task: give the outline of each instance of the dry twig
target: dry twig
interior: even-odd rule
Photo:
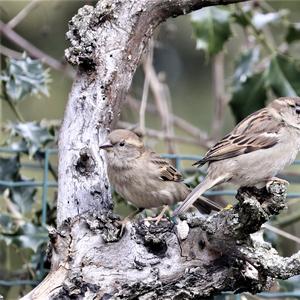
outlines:
[[[167,141],[177,142],[179,143],[196,145],[200,146],[200,142],[197,139],[188,137],[178,136],[172,135],[168,135],[161,131],[149,128],[145,128],[145,136],[158,139],[158,140]],[[134,131],[138,126],[134,124],[128,122],[120,121],[118,123],[118,127],[132,130]]]
[[[142,134],[144,134],[146,125],[145,122],[145,114],[147,106],[148,97],[149,93],[149,76],[146,72],[144,82],[143,91],[140,108],[139,113],[139,121],[140,127]],[[149,51],[147,56],[144,62],[143,61],[144,68],[145,68],[147,64],[152,65],[153,59],[153,40],[150,40],[149,43]]]
[[[213,71],[213,75],[212,82],[213,86],[214,102],[214,111],[212,121],[212,135],[215,140],[221,137],[222,132],[221,132],[223,124],[226,105],[228,104],[228,98],[226,95],[225,89],[224,68],[224,54],[225,53],[221,52],[214,56],[212,61]]]
[[[41,61],[54,69],[61,71],[64,71],[69,77],[74,78],[75,76],[75,72],[69,67],[63,63],[59,61],[45,53],[18,34],[7,25],[0,20],[0,33],[1,33],[7,38],[15,44],[20,47],[33,57],[41,60]]]
[[[166,136],[170,136],[174,135],[173,123],[172,123],[170,111],[170,101],[168,101],[168,94],[169,96],[168,88],[166,84],[162,82],[155,70],[153,64],[144,64],[144,71],[145,75],[149,78],[150,87],[153,94],[158,113],[159,113],[161,120],[163,130]],[[172,144],[172,140],[168,140],[168,149],[171,154],[175,152],[174,144]]]
[[[194,137],[198,140],[198,144],[202,147],[206,149],[210,148],[213,145],[214,141],[208,138],[208,134],[190,123],[182,118],[173,114],[171,114],[171,119],[174,124],[175,125],[179,128],[184,131],[188,134]],[[131,108],[135,110],[135,111],[139,111],[140,109],[140,101],[136,99],[131,96],[127,96],[126,101],[125,103]],[[157,108],[157,107],[149,103],[146,108],[147,112],[155,115],[158,113]]]
[[[22,57],[22,53],[19,52],[11,49],[0,44],[0,53],[8,57],[16,59],[20,59]]]
[[[14,17],[9,21],[6,25],[12,29],[15,27],[26,18],[29,13],[31,12],[37,7],[38,3],[39,0],[32,0]]]
[[[293,241],[299,244],[300,244],[300,238],[296,237],[296,236],[289,233],[281,229],[275,227],[271,225],[266,223],[261,227],[265,228],[270,231],[276,233],[276,234]]]

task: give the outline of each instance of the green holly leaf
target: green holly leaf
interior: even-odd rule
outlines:
[[[248,77],[244,82],[237,82],[233,87],[232,96],[229,104],[237,122],[239,122],[247,116],[255,111],[264,107],[267,99],[267,92],[265,84],[265,78],[263,73],[258,73]]]
[[[14,187],[10,189],[10,196],[9,196],[13,203],[17,205],[19,209],[22,214],[29,212],[32,210],[32,206],[35,201],[35,196],[37,192],[37,189],[31,186],[21,186],[19,187]],[[26,180],[22,179],[19,181],[31,183],[33,181],[31,180]]]
[[[10,131],[11,137],[16,136],[21,138],[21,140],[12,144],[13,149],[23,150],[25,149],[31,156],[35,155],[39,151],[40,151],[51,142],[54,141],[54,136],[51,129],[45,126],[43,126],[37,122],[29,122],[25,123],[12,123],[7,127]]]
[[[12,101],[16,103],[24,99],[26,95],[34,94],[38,95],[41,94],[49,96],[47,84],[50,82],[49,71],[44,69],[43,66],[39,60],[33,60],[25,54],[21,59],[16,59],[10,58],[6,60],[7,66],[5,70],[0,77],[4,84],[4,90],[6,94]]]
[[[10,200],[17,205],[17,207],[22,214],[26,213],[31,211],[35,198],[34,198],[37,191],[34,187],[30,186],[10,187],[6,186],[4,182],[16,182],[16,181],[25,183],[28,182],[33,182],[30,180],[26,180],[21,176],[20,171],[21,166],[19,160],[19,156],[16,156],[8,158],[0,157],[0,181],[3,181],[0,185],[0,192],[3,193],[6,189],[10,190],[8,195]]]
[[[0,157],[0,180],[3,181],[15,181],[20,179],[19,171],[20,167],[19,156],[15,156],[8,158]],[[0,185],[0,193],[2,193],[7,187]]]
[[[230,106],[237,122],[240,121],[253,112],[263,107],[267,99],[267,93],[265,85],[265,79],[263,73],[255,73],[256,64],[259,60],[260,53],[258,47],[249,50],[241,54],[235,65],[235,70],[232,82],[232,94],[230,102]]]
[[[18,227],[14,221],[14,220],[10,215],[4,214],[0,214],[0,235],[3,234],[14,234],[18,229]]]
[[[300,80],[299,82],[300,74],[300,61],[283,56],[277,55],[271,59],[268,69],[266,71],[266,76],[268,85],[270,86],[276,96],[280,97],[283,96],[296,96],[300,94]]]
[[[282,18],[288,14],[288,11],[286,10],[279,10],[281,11],[267,13],[255,12],[252,18],[252,24],[259,30],[263,29],[266,25],[278,23]]]
[[[259,59],[260,52],[258,47],[249,50],[241,54],[239,58],[236,63],[234,75],[234,81],[236,81],[243,82],[247,80],[247,78],[253,74],[255,67],[255,66]]]
[[[19,247],[26,248],[30,248],[35,252],[36,252],[39,246],[40,246],[48,240],[48,232],[45,228],[41,226],[37,226],[31,223],[25,223],[20,229],[19,233],[21,233],[12,241],[16,244],[19,243]]]
[[[252,8],[249,6],[243,6],[241,8],[243,12],[238,11],[234,11],[232,15],[233,21],[243,27],[247,27],[249,24],[249,20],[251,20],[252,16]]]
[[[223,49],[224,45],[228,40],[232,34],[230,26],[230,22],[231,13],[227,10],[216,7],[208,7],[200,10],[192,14],[192,24],[194,31],[194,35],[196,39],[196,48],[205,51],[206,54],[211,55],[217,54],[219,52]]]
[[[35,225],[31,223],[26,223],[22,225],[13,233],[9,233],[2,231],[0,231],[0,240],[3,240],[7,245],[11,245],[12,244],[19,248],[27,248],[32,249],[35,253],[38,249],[38,248],[48,240],[48,233],[46,229],[44,227]]]
[[[285,39],[287,43],[291,43],[296,42],[300,40],[300,23],[295,23],[297,24],[291,24],[289,25]]]

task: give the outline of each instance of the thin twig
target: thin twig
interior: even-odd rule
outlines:
[[[276,220],[272,222],[273,224],[274,225],[282,227],[285,227],[290,225],[294,223],[299,221],[300,219],[300,209],[298,209],[295,207],[292,212],[291,212],[280,217]]]
[[[144,65],[144,72],[149,79],[150,87],[154,97],[155,103],[161,119],[162,126],[166,136],[174,135],[173,131],[174,132],[170,115],[170,107],[168,104],[167,96],[167,92],[168,88],[167,88],[166,84],[162,83],[152,64]],[[175,152],[175,147],[172,143],[172,140],[168,140],[168,149],[170,153]]]
[[[146,125],[145,122],[145,114],[147,106],[148,97],[149,93],[149,74],[145,73],[145,77],[144,82],[143,91],[139,113],[139,119],[140,127],[142,134],[144,134]],[[152,39],[149,43],[149,52],[143,64],[145,65],[149,64],[152,65],[153,59],[153,41]]]
[[[139,112],[139,121],[140,127],[142,134],[144,134],[145,128],[145,115],[147,104],[148,97],[149,91],[149,80],[147,76],[145,76],[145,78],[143,88],[143,92],[142,96],[140,109]]]
[[[61,71],[64,71],[69,77],[74,78],[75,78],[75,72],[66,65],[57,60],[45,53],[18,34],[8,26],[0,20],[0,32],[5,36],[11,41],[23,49],[29,54],[33,57],[40,59],[41,61],[54,69]]]
[[[214,99],[214,112],[212,120],[212,138],[216,139],[220,138],[222,133],[221,131],[222,129],[224,118],[225,108],[227,104],[227,98],[225,92],[224,66],[224,53],[220,52],[213,57],[212,66],[213,79],[212,79]]]
[[[242,296],[244,296],[247,300],[249,298],[250,299],[257,300],[261,300],[264,298],[258,297],[249,293],[243,293]]]
[[[193,145],[201,146],[200,141],[194,138],[180,136],[168,135],[161,131],[149,128],[145,128],[145,136],[158,139],[159,140],[166,141],[170,140],[175,142]],[[118,123],[118,127],[133,130],[137,128],[137,124],[129,123],[130,122],[119,121]]]
[[[18,59],[22,58],[22,53],[19,52],[6,47],[0,44],[0,53],[6,56],[11,58]]]
[[[20,22],[26,18],[29,13],[32,12],[37,5],[39,0],[33,0],[27,4],[20,12],[7,23],[7,27],[8,26],[12,29],[17,26]]]
[[[5,205],[7,210],[12,216],[15,221],[15,223],[17,226],[21,226],[25,224],[24,216],[21,214],[16,205],[16,204],[11,201],[10,197],[10,193],[9,189],[6,189],[3,194],[3,197]]]
[[[180,128],[186,132],[187,132],[192,136],[193,136],[199,140],[199,142],[203,148],[207,149],[211,147],[215,142],[213,139],[209,138],[207,134],[206,133],[190,123],[184,119],[179,117],[175,115],[173,115],[173,121],[175,125],[179,128]]]
[[[283,237],[293,241],[299,244],[300,244],[300,238],[297,237],[285,231],[275,227],[269,224],[264,224],[262,227],[267,229],[268,230],[273,232]]]
[[[266,38],[259,29],[256,28],[253,23],[251,19],[243,10],[239,4],[235,4],[237,5],[235,6],[240,13],[243,17],[246,20],[247,24],[256,38],[264,47],[270,54],[272,54],[276,53],[275,49],[270,44]]]
[[[17,106],[11,101],[9,97],[7,97],[7,99],[6,99],[8,104],[9,104],[10,109],[11,108],[18,120],[18,121],[23,122],[25,122],[25,120],[19,110]]]
[[[177,116],[173,114],[171,116],[173,124],[182,130],[186,133],[194,137],[199,141],[199,145],[206,149],[210,148],[213,144],[215,142],[208,138],[208,137],[207,133],[201,130],[187,121],[178,116]],[[140,101],[136,99],[131,96],[127,96],[127,98],[125,104],[126,104],[131,108],[137,111],[141,110],[140,109]],[[158,112],[156,107],[150,103],[149,103],[146,108],[147,112],[156,115]]]
[[[169,135],[175,135],[174,124],[174,123],[172,119],[173,112],[171,96],[170,90],[166,82],[165,74],[164,73],[160,73],[159,75],[158,73],[158,79],[160,79],[161,84],[164,91],[164,96],[166,109],[165,114],[165,118],[164,120],[166,128],[166,134]],[[176,146],[171,140],[168,144],[168,152],[173,154],[177,153]]]

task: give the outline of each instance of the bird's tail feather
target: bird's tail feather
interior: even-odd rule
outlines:
[[[196,186],[183,202],[174,212],[173,215],[174,217],[186,211],[189,207],[193,205],[196,200],[206,191],[217,184],[222,182],[226,176],[222,176],[212,180],[207,177],[197,186]]]
[[[222,203],[218,203],[216,200],[212,200],[207,198],[203,196],[201,196],[194,202],[193,206],[201,213],[204,214],[210,214],[212,210],[213,211],[219,211],[223,209],[226,205],[220,201]]]

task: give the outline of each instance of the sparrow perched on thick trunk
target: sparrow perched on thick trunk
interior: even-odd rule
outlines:
[[[174,216],[181,214],[185,211],[207,190],[221,183],[229,182],[241,186],[247,186],[264,185],[268,188],[269,184],[275,180],[283,181],[275,177],[284,167],[291,164],[295,159],[297,154],[300,149],[300,97],[284,97],[275,100],[266,107],[252,114],[239,123],[232,131],[210,149],[202,159],[194,164],[200,166],[208,163],[208,172],[206,178],[193,190],[179,207],[174,212]]]
[[[167,206],[184,200],[191,191],[183,182],[183,178],[180,172],[173,167],[168,160],[162,158],[157,154],[151,150],[146,148],[141,140],[136,134],[131,131],[122,129],[112,131],[108,136],[108,140],[100,148],[106,150],[107,154],[108,172],[108,176],[111,183],[117,192],[126,200],[139,209],[153,208],[165,206],[162,212],[155,220],[159,222]],[[195,205],[201,212],[208,213],[212,210],[219,210],[223,207],[205,198],[201,198]]]

